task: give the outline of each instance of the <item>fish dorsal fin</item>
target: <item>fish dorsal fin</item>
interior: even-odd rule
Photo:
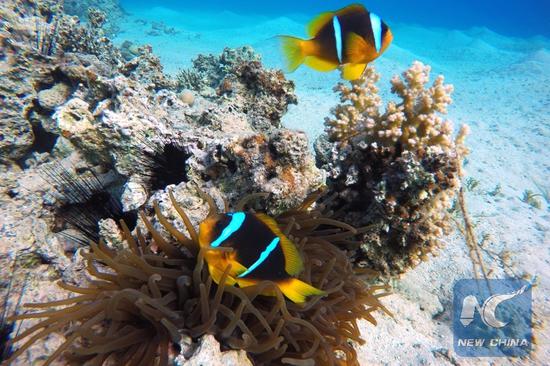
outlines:
[[[278,225],[275,220],[268,216],[260,213],[255,213],[256,217],[270,228],[273,233],[280,239],[280,243],[285,259],[285,271],[290,275],[294,276],[299,274],[303,269],[303,262],[300,254],[295,244],[290,241],[281,231]]]
[[[342,68],[342,77],[347,80],[355,80],[360,78],[366,67],[366,64],[345,64]]]
[[[352,4],[341,9],[337,11],[336,10],[336,15],[341,16],[347,15],[353,13],[368,13],[367,9],[362,4],[356,3],[357,4]]]
[[[306,58],[304,63],[310,67],[318,71],[325,72],[331,71],[336,69],[338,66],[338,64],[333,62],[323,60],[315,56],[310,56]]]
[[[334,15],[334,12],[325,12],[320,14],[311,21],[307,26],[307,34],[311,37],[315,37],[324,26],[331,22]]]

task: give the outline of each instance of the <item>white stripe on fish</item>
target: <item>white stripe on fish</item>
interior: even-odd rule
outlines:
[[[372,31],[374,38],[376,51],[379,53],[381,48],[382,40],[382,22],[379,16],[373,13],[370,13],[370,18]]]
[[[337,54],[339,62],[342,63],[343,55],[343,54],[342,32],[340,22],[338,18],[338,16],[334,16],[333,19],[333,23],[334,33],[336,44]]]

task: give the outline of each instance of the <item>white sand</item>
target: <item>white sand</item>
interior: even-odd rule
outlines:
[[[548,203],[541,196],[542,209],[533,208],[520,200],[526,188],[540,194],[535,182],[550,190],[550,40],[542,38],[516,39],[502,36],[483,28],[455,31],[407,25],[394,25],[395,42],[375,64],[382,76],[380,87],[386,98],[389,92],[388,80],[394,74],[402,72],[416,59],[433,66],[434,74],[444,73],[448,82],[455,85],[454,102],[448,116],[457,125],[468,123],[473,132],[467,141],[472,150],[466,166],[467,176],[479,180],[479,186],[467,195],[469,209],[476,224],[477,236],[490,235],[491,249],[497,252],[508,250],[512,255],[512,268],[516,273],[536,276],[538,286],[533,289],[535,320],[548,320],[550,316],[550,215]],[[448,243],[441,255],[412,270],[395,283],[395,294],[386,299],[387,306],[394,314],[395,320],[380,314],[378,327],[365,324],[363,334],[367,344],[359,349],[361,364],[503,364],[550,363],[550,336],[547,328],[535,329],[538,345],[530,360],[472,359],[456,357],[452,349],[451,308],[453,283],[459,279],[472,277],[472,268],[463,239],[456,234],[444,239]],[[223,48],[250,45],[262,54],[265,64],[271,67],[280,67],[281,61],[274,35],[282,34],[304,36],[304,17],[270,19],[232,14],[179,13],[161,8],[146,11],[130,10],[133,14],[122,25],[124,31],[116,41],[130,40],[140,44],[149,43],[160,57],[167,72],[173,74],[179,69],[190,66],[190,60],[200,53],[220,54]],[[337,73],[322,74],[303,67],[287,77],[295,81],[300,104],[291,108],[283,121],[287,127],[305,130],[312,141],[323,129],[323,119],[338,100],[331,88],[340,80]],[[148,36],[152,21],[160,20],[182,32],[176,35]],[[506,275],[496,262],[486,258],[487,265],[493,269],[492,278],[501,278]],[[499,183],[502,188],[502,197],[493,197],[488,194]],[[147,19],[148,25],[140,26],[135,19]],[[441,356],[446,350],[450,350],[449,357]]]

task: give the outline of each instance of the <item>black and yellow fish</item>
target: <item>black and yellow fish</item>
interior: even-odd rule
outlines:
[[[326,12],[321,14],[310,23],[307,28],[308,35],[314,38],[307,40],[286,36],[280,37],[283,52],[286,58],[288,70],[292,72],[303,63],[318,71],[332,71],[341,65],[343,78],[350,80],[358,79],[362,74],[367,64],[381,55],[391,43],[393,36],[389,28],[378,15],[369,12],[363,5],[354,4],[334,12]]]
[[[199,244],[205,251],[205,257],[210,274],[215,282],[219,284],[228,264],[232,264],[225,284],[233,285],[237,284],[241,287],[252,286],[264,280],[274,281],[287,298],[296,303],[304,303],[308,295],[324,295],[325,292],[295,278],[303,269],[304,265],[297,247],[283,234],[274,220],[267,215],[255,213],[233,212],[209,217],[199,225]],[[262,295],[274,295],[274,292],[267,292]],[[229,247],[233,250],[222,250]]]

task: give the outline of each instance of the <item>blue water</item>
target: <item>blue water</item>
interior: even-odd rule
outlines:
[[[504,35],[524,37],[539,35],[550,37],[550,0],[421,0],[417,1],[405,0],[379,0],[362,2],[368,9],[382,16],[390,26],[394,21],[431,27],[435,26],[453,29],[465,29],[473,27],[485,27]],[[246,0],[136,0],[123,0],[122,5],[127,8],[160,6],[180,11],[191,9],[197,10],[228,11],[240,14],[254,14],[273,17],[282,16],[304,15],[311,16],[323,11],[338,9],[351,3],[346,1],[338,0],[310,1],[292,1],[288,0],[274,1]]]

